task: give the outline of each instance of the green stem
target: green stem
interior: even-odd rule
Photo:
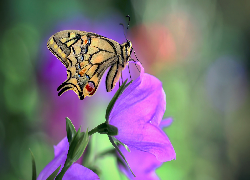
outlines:
[[[68,169],[73,163],[73,162],[69,164],[67,163],[69,165],[65,166],[67,161],[67,159],[65,163],[65,164],[60,173],[56,176],[55,180],[62,180],[62,179],[64,175]]]
[[[93,135],[94,133],[99,132],[99,133],[102,132],[107,131],[107,126],[106,122],[104,123],[103,123],[99,125],[90,131],[88,133],[89,136]]]
[[[96,127],[90,131],[88,133],[89,136],[93,135],[94,133],[98,132],[98,126]]]

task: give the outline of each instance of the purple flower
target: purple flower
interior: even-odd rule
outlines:
[[[114,105],[109,117],[109,124],[118,127],[118,135],[114,136],[117,139],[131,148],[150,153],[156,156],[157,160],[161,162],[169,161],[175,159],[176,155],[173,147],[169,139],[165,133],[161,130],[160,125],[165,109],[166,105],[165,94],[163,90],[161,82],[158,79],[151,75],[144,73],[144,70],[140,63],[138,63],[141,67],[141,73],[139,77],[131,84],[127,87],[117,100]]]
[[[162,162],[158,161],[155,156],[149,153],[137,150],[133,148],[130,148],[131,152],[129,152],[122,146],[120,146],[120,149],[123,154],[126,158],[127,162],[128,161],[131,168],[136,177],[133,176],[130,170],[119,163],[118,166],[121,171],[130,179],[143,180],[159,180],[159,177],[155,174],[155,169],[161,166]],[[166,119],[161,121],[160,126],[162,128],[170,125],[172,121],[172,118],[168,118]]]
[[[61,167],[59,173],[63,167],[66,160],[69,147],[69,144],[67,138],[66,136],[57,146],[54,146],[54,148],[55,158],[42,170],[37,179],[38,180],[46,180],[61,164]],[[75,163],[73,163],[73,165],[68,169],[63,177],[63,180],[72,180],[70,179],[79,180],[95,180],[100,178],[94,172],[87,168],[79,164]]]

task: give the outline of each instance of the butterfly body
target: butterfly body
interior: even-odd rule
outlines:
[[[98,87],[100,81],[105,71],[110,67],[106,79],[106,88],[109,93],[112,90],[119,79],[122,71],[126,66],[130,58],[132,48],[132,44],[128,39],[126,43],[120,44],[115,41],[94,33],[82,31],[74,30],[65,30],[56,33],[49,38],[47,45],[48,49],[64,64],[67,69],[67,77],[66,81],[59,86],[57,90],[59,91],[58,96],[69,90],[73,90],[77,94],[80,99],[84,99],[87,96],[92,96],[96,91]]]

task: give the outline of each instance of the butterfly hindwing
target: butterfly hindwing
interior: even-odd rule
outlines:
[[[97,34],[83,31],[73,30],[64,30],[66,31],[61,31],[53,35],[48,41],[47,45],[50,51],[64,64],[67,69],[67,77],[66,81],[61,84],[58,88],[58,96],[69,90],[73,90],[79,97],[81,99],[87,96],[92,96],[96,91],[103,75],[106,70],[111,67],[108,73],[106,80],[106,86],[108,92],[112,90],[115,84],[119,79],[121,75],[121,71],[125,68],[126,62],[128,58],[124,59],[124,54],[128,54],[125,48],[126,43],[123,45],[121,45],[117,42]]]
[[[122,66],[120,65],[118,64],[120,63],[116,63],[112,65],[108,72],[106,79],[106,86],[107,92],[110,92],[113,88],[115,85],[118,80],[119,82],[119,79],[121,75],[122,70]]]

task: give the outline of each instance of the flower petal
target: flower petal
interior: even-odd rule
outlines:
[[[173,120],[171,117],[169,117],[167,118],[162,120],[159,126],[160,126],[161,129],[169,126],[172,124]]]
[[[132,170],[136,177],[134,177],[129,169],[125,169],[121,164],[118,164],[119,169],[130,179],[141,180],[159,180],[159,177],[156,175],[155,170],[157,168],[163,163],[159,161],[158,161],[155,156],[149,153],[140,151],[133,148],[129,149],[132,151],[130,152],[126,151],[126,150],[124,147],[120,146],[120,149],[125,156]]]
[[[120,116],[121,113],[130,114],[134,117],[131,119],[143,119],[144,122],[149,122],[150,120],[152,124],[159,125],[162,119],[162,117],[165,111],[166,106],[165,95],[164,91],[163,91],[161,82],[155,77],[145,73],[146,74],[141,74],[141,76],[136,79],[133,83],[128,86],[120,96],[116,102],[110,114],[110,121],[109,119],[110,124],[115,123],[116,116]]]
[[[115,104],[110,114],[109,124],[117,127],[119,132],[115,137],[122,142],[130,147],[136,148],[136,149],[154,154],[157,158],[161,162],[170,160],[175,159],[175,153],[173,147],[165,133],[157,126],[159,126],[165,111],[166,102],[165,94],[163,90],[161,82],[155,77],[145,73],[144,74],[143,69],[141,74],[132,84],[127,87],[118,99]]]
[[[66,137],[56,146],[54,146],[54,148],[55,158],[42,170],[37,179],[38,180],[44,180],[48,178],[61,164],[61,167],[59,171],[60,172],[63,167],[65,162],[67,158],[68,148],[69,150],[69,145],[67,137]],[[83,166],[76,163],[73,163],[70,167],[66,172],[64,176],[63,175],[63,180],[68,180],[72,179],[79,180],[95,180],[100,178],[94,172],[87,168]]]
[[[69,144],[66,136],[57,146],[54,146],[54,148],[55,158],[42,170],[37,179],[38,180],[44,180],[48,178],[61,164],[60,172],[62,168],[63,167],[67,157],[68,147],[69,149]]]
[[[148,152],[155,155],[158,160],[162,162],[167,161],[173,160],[176,157],[174,149],[170,141],[167,136],[162,130],[155,126],[149,123],[140,126],[140,123],[137,127],[135,123],[131,125],[133,129],[127,131],[127,133],[115,136],[118,140],[122,142],[131,148],[135,148],[142,151]],[[117,128],[120,129],[124,129],[121,126]]]
[[[67,137],[66,137],[57,144],[59,145],[54,146],[54,151],[55,157],[61,154],[61,153],[65,153],[65,150],[67,152],[69,148],[69,145]]]
[[[93,171],[79,164],[75,163],[66,171],[66,172],[62,179],[65,180],[72,180],[70,179],[79,180],[96,180],[100,179]]]

